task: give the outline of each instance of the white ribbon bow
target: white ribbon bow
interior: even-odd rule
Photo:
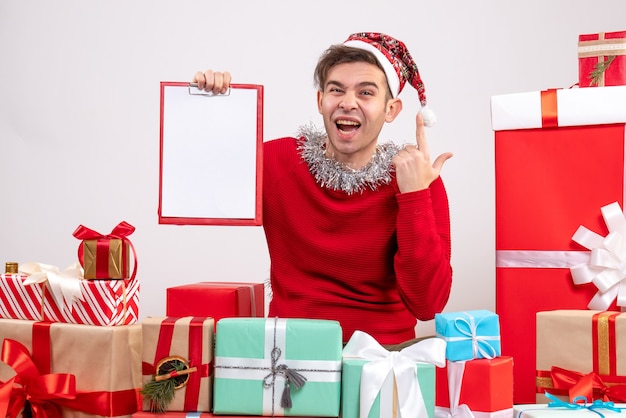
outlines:
[[[487,341],[499,341],[501,336],[482,336],[478,335],[478,326],[482,320],[482,319],[476,322],[474,317],[466,312],[461,312],[466,317],[458,317],[454,319],[454,327],[464,336],[460,337],[443,337],[448,342],[454,342],[458,341],[471,340],[472,344],[472,358],[475,359],[480,357],[488,359],[494,359],[497,355],[497,350]]]
[[[28,276],[22,284],[29,285],[37,283],[42,283],[46,285],[60,309],[65,309],[66,302],[71,310],[75,302],[84,300],[81,290],[80,282],[83,278],[83,270],[79,263],[74,263],[62,272],[57,266],[34,262],[23,263],[19,267],[19,272]]]
[[[609,232],[607,236],[603,237],[581,225],[572,237],[573,240],[591,251],[588,263],[570,268],[574,284],[582,284],[593,283],[599,290],[589,303],[588,308],[593,310],[607,311],[612,302],[617,299],[617,306],[626,307],[626,266],[626,219],[618,203],[614,202],[601,208],[602,215]]]
[[[459,405],[461,388],[466,361],[448,361],[447,364],[448,384],[450,408],[438,407],[435,408],[435,418],[474,418],[474,415],[468,405],[464,404]]]
[[[371,360],[363,366],[360,387],[360,418],[367,418],[375,400],[389,374],[393,373],[397,389],[400,417],[405,418],[415,418],[427,416],[427,410],[417,378],[415,362],[431,363],[438,367],[445,367],[445,356],[446,342],[440,338],[429,338],[418,342],[399,351],[387,351],[369,334],[356,330],[344,348],[343,357],[356,357]]]

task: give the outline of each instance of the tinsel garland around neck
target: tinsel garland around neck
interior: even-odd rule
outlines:
[[[361,193],[367,188],[375,191],[378,186],[389,184],[392,179],[393,167],[391,163],[393,158],[400,149],[395,143],[387,143],[377,145],[376,151],[368,164],[361,169],[355,170],[336,160],[325,155],[326,147],[326,133],[312,125],[305,125],[298,130],[299,143],[298,148],[301,153],[302,158],[307,164],[311,173],[319,185],[335,191],[342,191],[348,194]]]

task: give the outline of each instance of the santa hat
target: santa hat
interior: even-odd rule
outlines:
[[[432,126],[436,121],[436,116],[427,106],[425,88],[419,73],[417,66],[404,43],[390,36],[381,33],[365,32],[351,34],[344,43],[344,45],[372,52],[376,57],[384,69],[389,86],[394,97],[397,97],[404,87],[404,85],[408,82],[417,90],[421,108],[420,112],[426,126]]]

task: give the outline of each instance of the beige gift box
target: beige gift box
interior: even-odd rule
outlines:
[[[75,376],[77,397],[73,404],[85,411],[76,410],[63,401],[51,400],[53,404],[62,405],[61,410],[63,418],[81,418],[98,416],[121,417],[129,417],[135,412],[141,409],[141,399],[139,393],[141,386],[141,325],[130,325],[114,327],[104,327],[75,324],[55,323],[10,319],[0,319],[0,335],[3,340],[15,340],[25,347],[38,369],[40,375],[69,373]],[[4,363],[0,363],[0,382],[5,382],[15,375],[15,370]]]
[[[617,388],[626,394],[626,375],[626,313],[613,311],[571,310],[539,311],[536,316],[537,344],[536,348],[537,402],[544,403],[548,401],[542,393],[547,392],[560,397],[569,397],[569,388],[584,376],[594,372],[594,379],[603,383],[604,387],[596,386],[593,395],[594,399],[601,399],[604,392],[611,398],[611,391],[617,396]],[[617,398],[611,400],[618,402],[626,401]],[[555,379],[562,383],[556,384]]]
[[[188,365],[187,369],[196,368],[193,372],[180,377],[174,398],[168,406],[167,411],[207,412],[211,411],[212,403],[212,387],[211,383],[214,340],[214,319],[209,317],[190,317],[148,317],[142,322],[143,342],[143,380],[144,384],[152,380],[158,372],[159,366],[168,361],[182,361]],[[149,401],[144,396],[143,411],[151,411]]]

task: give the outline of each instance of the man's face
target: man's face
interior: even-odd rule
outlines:
[[[326,83],[318,93],[318,108],[323,117],[325,127],[328,137],[326,155],[346,164],[355,169],[361,168],[369,162],[375,151],[378,136],[385,122],[391,122],[401,110],[401,103],[399,99],[387,100],[388,87],[384,72],[374,65],[361,62],[339,64],[330,70]]]

